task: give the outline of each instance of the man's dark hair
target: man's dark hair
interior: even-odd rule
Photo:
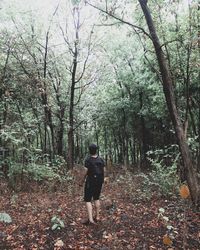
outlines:
[[[93,144],[90,144],[89,147],[89,152],[91,155],[95,155],[97,151],[98,148],[97,145]]]

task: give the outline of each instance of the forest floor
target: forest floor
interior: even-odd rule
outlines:
[[[8,224],[4,223],[0,223],[0,249],[4,250],[8,249],[43,250],[74,249],[74,250],[85,249],[107,250],[114,249],[120,250],[127,249],[143,250],[166,249],[170,250],[181,249],[196,250],[200,249],[200,214],[191,207],[188,202],[184,201],[179,197],[172,197],[169,199],[158,197],[155,192],[151,197],[147,198],[140,189],[141,180],[136,178],[132,179],[132,182],[124,176],[120,175],[105,183],[102,195],[101,221],[96,225],[90,225],[88,226],[81,224],[86,217],[85,205],[82,198],[83,188],[76,184],[65,192],[62,191],[50,192],[41,188],[36,192],[24,192],[14,193],[8,190],[4,182],[4,190],[1,182],[0,212],[6,212],[11,216],[12,222]],[[51,218],[56,215],[64,224],[64,228],[52,230]],[[163,238],[167,231],[167,224],[172,227],[170,239],[166,238],[163,243]]]

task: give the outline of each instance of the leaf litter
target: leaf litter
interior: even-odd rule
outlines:
[[[125,181],[117,182],[114,180],[107,182],[102,193],[101,220],[95,225],[86,226],[82,224],[83,220],[87,218],[86,210],[82,198],[83,189],[75,184],[73,192],[67,193],[58,191],[53,193],[42,190],[38,192],[22,192],[15,194],[8,190],[1,195],[0,200],[0,212],[9,214],[12,219],[12,223],[0,222],[0,249],[42,250],[75,249],[73,250],[86,249],[106,250],[115,249],[119,250],[128,249],[144,250],[153,249],[183,249],[183,240],[185,248],[189,250],[196,250],[200,249],[199,237],[200,235],[200,228],[199,213],[189,206],[186,212],[187,222],[183,221],[183,213],[184,209],[182,201],[178,197],[169,199],[154,196],[150,199],[139,199],[137,193],[131,197],[127,190],[127,184],[125,178],[121,178]],[[54,216],[65,225],[64,228],[60,227],[53,227],[61,229],[52,230],[51,220]],[[176,232],[172,239],[168,232],[173,229]],[[170,226],[165,224],[170,220]],[[186,225],[187,231],[183,230]],[[13,203],[13,197],[15,197],[15,202]],[[163,217],[159,215],[163,212]],[[163,219],[164,216],[169,219]]]

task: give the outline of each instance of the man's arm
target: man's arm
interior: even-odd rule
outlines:
[[[85,167],[83,168],[83,172],[80,182],[80,184],[78,185],[83,186],[84,185],[87,174],[88,169]]]

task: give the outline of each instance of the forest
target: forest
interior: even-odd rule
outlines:
[[[118,249],[181,249],[196,250],[200,249],[200,222],[199,217],[200,197],[200,4],[198,0],[36,0],[0,0],[0,249],[97,249],[101,250]],[[79,185],[84,171],[84,162],[88,154],[88,146],[94,142],[99,148],[98,154],[104,159],[106,166],[106,175],[101,201],[101,221],[98,225],[86,227],[81,222],[86,215],[86,210],[83,203],[83,187]]]

